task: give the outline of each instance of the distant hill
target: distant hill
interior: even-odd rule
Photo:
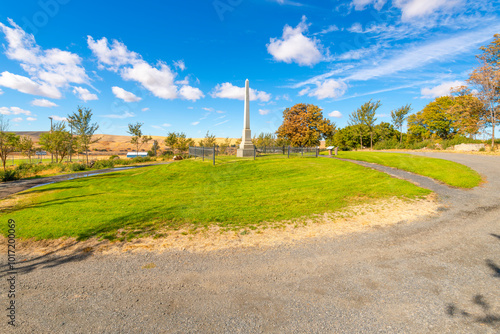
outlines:
[[[130,151],[134,150],[134,146],[130,142],[132,136],[109,135],[103,134],[99,134],[94,136],[101,138],[99,142],[91,145],[91,150],[98,149],[96,150],[119,151]],[[30,136],[34,142],[38,142],[41,134],[49,131],[19,131],[14,133],[18,134],[16,135]],[[153,140],[157,140],[161,148],[164,149],[165,147],[164,141],[166,137],[164,136],[152,136]],[[147,145],[143,145],[141,149],[147,150],[151,148],[152,144],[151,140]],[[218,145],[224,142],[226,138],[216,138]],[[197,145],[202,138],[193,138],[193,139]],[[237,138],[231,138],[231,144],[235,144]],[[321,141],[320,147],[325,147],[325,141]]]

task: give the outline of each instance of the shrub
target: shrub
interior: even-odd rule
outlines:
[[[0,171],[0,181],[4,182],[17,180],[20,178],[19,171],[15,169],[14,170],[10,170]]]
[[[69,167],[71,171],[83,171],[87,168],[85,164],[77,163],[72,163],[74,164],[70,164]]]
[[[93,168],[97,169],[108,168],[113,168],[115,164],[114,161],[110,160],[98,160],[94,163]]]
[[[119,157],[118,155],[113,155],[109,157],[109,160],[112,160],[116,158],[120,158]]]

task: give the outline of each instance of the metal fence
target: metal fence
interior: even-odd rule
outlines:
[[[280,146],[279,147],[273,146],[266,146],[258,147],[254,146],[254,160],[258,157],[262,157],[272,155],[281,155],[288,158],[291,156],[301,156],[318,157],[320,152],[319,147],[302,147]],[[236,148],[232,147],[222,149],[218,146],[215,145],[210,147],[205,147],[189,146],[189,156],[198,157],[202,158],[202,160],[208,159],[212,161],[214,166],[215,164],[216,156],[221,155],[236,155]]]
[[[283,147],[270,146],[268,147],[264,146],[262,147],[255,147],[255,157],[270,155],[277,154],[286,155],[288,158],[290,155],[311,156],[318,157],[319,153],[319,147],[301,147],[281,146]]]
[[[198,147],[194,146],[194,147],[189,146],[189,155],[192,156],[197,157],[201,157],[204,162],[205,158],[209,159],[212,159],[213,163],[214,166],[215,164],[215,158],[217,154],[218,156],[218,148],[215,144],[213,147]]]

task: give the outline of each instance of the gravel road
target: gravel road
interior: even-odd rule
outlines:
[[[315,238],[294,245],[263,249],[228,250],[197,254],[181,251],[111,255],[84,253],[65,255],[54,254],[28,259],[20,264],[16,285],[16,321],[18,325],[14,330],[7,325],[7,308],[6,256],[1,254],[2,297],[0,301],[1,317],[0,332],[39,333],[500,333],[500,157],[434,153],[424,155],[452,160],[467,165],[481,173],[487,180],[486,184],[471,190],[452,189],[424,178],[411,179],[436,191],[442,199],[445,208],[440,216],[408,224],[403,222],[391,227],[374,229],[333,239]]]

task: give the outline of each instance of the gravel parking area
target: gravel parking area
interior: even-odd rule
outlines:
[[[182,251],[124,253],[107,255],[83,251],[72,254],[54,253],[32,258],[18,256],[19,270],[16,280],[16,329],[7,325],[7,255],[0,254],[1,297],[0,301],[1,317],[0,332],[39,333],[403,333],[499,333],[500,326],[500,157],[433,153],[418,153],[462,163],[476,170],[485,177],[486,183],[471,190],[453,189],[428,179],[389,168],[385,171],[434,190],[439,196],[445,208],[440,216],[333,238],[312,238],[289,245],[266,248],[230,249],[201,253]]]

